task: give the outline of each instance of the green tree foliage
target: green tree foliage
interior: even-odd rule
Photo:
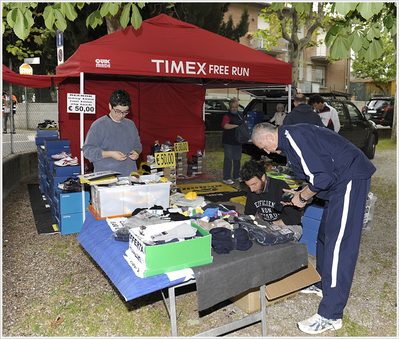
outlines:
[[[246,7],[241,16],[240,22],[235,26],[231,17],[229,17],[228,22],[223,22],[224,14],[228,11],[229,5],[228,3],[187,3],[178,2],[176,3],[147,3],[145,7],[141,12],[144,20],[163,13],[177,19],[194,25],[238,42],[240,38],[247,33],[249,25],[249,17],[248,10]]]
[[[291,53],[289,62],[292,64],[292,85],[296,88],[298,81],[300,54],[301,51],[309,47],[316,46],[317,42],[312,38],[316,37],[318,29],[324,29],[329,23],[331,19],[326,13],[325,9],[327,4],[322,2],[317,3],[317,10],[312,2],[305,3],[293,2],[288,4],[277,2],[262,10],[260,17],[269,23],[270,29],[266,30],[260,30],[255,34],[261,37],[268,42],[268,49],[279,44],[281,39],[285,39],[289,44]],[[299,32],[301,28],[304,28],[304,35],[300,39]]]
[[[356,78],[367,79],[371,79],[375,82],[377,87],[381,89],[384,94],[386,89],[381,85],[388,83],[392,79],[396,77],[396,70],[395,49],[394,44],[391,38],[386,34],[382,34],[381,38],[383,46],[382,52],[379,58],[372,61],[367,61],[361,58],[357,54],[352,62],[353,75],[354,74]]]
[[[335,22],[329,30],[326,36],[326,45],[331,46],[330,50],[331,58],[336,59],[345,58],[348,54],[351,48],[358,56],[358,58],[363,59],[369,62],[380,58],[383,52],[384,47],[381,35],[385,33],[390,35],[392,39],[396,42],[396,32],[397,28],[396,21],[396,3],[392,2],[388,3],[384,2],[336,2],[332,7],[332,13],[337,13],[338,16]]]

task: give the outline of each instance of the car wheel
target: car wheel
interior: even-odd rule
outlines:
[[[375,149],[376,145],[375,140],[375,136],[373,133],[370,137],[370,138],[364,152],[366,156],[370,159],[373,159],[375,155]]]

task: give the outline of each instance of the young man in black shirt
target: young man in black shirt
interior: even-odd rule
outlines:
[[[267,177],[265,171],[264,163],[252,160],[246,162],[242,167],[240,173],[240,177],[247,185],[249,189],[247,195],[247,199],[245,207],[244,214],[248,215],[252,215],[263,220],[282,227],[286,227],[294,231],[294,239],[299,240],[302,234],[301,217],[300,211],[295,206],[285,206],[281,209],[275,209],[275,205],[282,200],[283,189],[290,189],[288,185],[285,181]]]

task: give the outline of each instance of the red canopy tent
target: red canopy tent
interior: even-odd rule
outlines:
[[[166,140],[173,142],[179,134],[188,141],[191,155],[199,149],[204,150],[205,138],[203,115],[203,106],[206,89],[246,86],[279,85],[289,85],[291,81],[291,64],[276,59],[270,56],[208,31],[162,14],[158,16],[144,21],[139,29],[135,30],[131,26],[88,43],[80,45],[78,49],[67,61],[56,68],[57,75],[73,77],[62,82],[59,86],[59,121],[61,138],[71,139],[72,153],[78,152],[79,128],[79,115],[67,112],[67,93],[79,93],[80,88],[78,76],[84,73],[84,94],[96,94],[96,114],[85,114],[84,136],[92,122],[99,117],[108,113],[108,102],[111,91],[121,87],[130,93],[133,103],[131,113],[127,118],[131,118],[138,127],[143,146],[143,155],[149,154],[151,145],[158,139],[161,144]]]
[[[132,119],[138,127],[143,146],[143,155],[149,154],[151,145],[158,139],[161,144],[166,140],[173,142],[179,134],[188,141],[191,154],[204,149],[205,141],[203,114],[203,106],[206,88],[228,88],[276,85],[289,85],[291,81],[291,64],[281,61],[270,56],[208,31],[161,14],[158,16],[144,21],[139,29],[135,30],[131,26],[88,43],[80,45],[78,49],[67,61],[56,68],[55,85],[62,77],[66,78],[59,85],[59,124],[61,138],[71,139],[71,149],[74,156],[78,154],[80,145],[79,141],[87,132],[92,122],[101,116],[109,113],[108,108],[109,97],[113,90],[122,88],[129,92],[133,102],[131,112],[127,117]],[[78,113],[67,113],[67,93],[96,94],[96,114],[84,114],[84,128]]]

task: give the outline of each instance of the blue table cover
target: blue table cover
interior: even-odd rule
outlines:
[[[177,284],[183,282],[185,278],[180,278],[171,282],[167,275],[163,274],[145,278],[141,278],[137,276],[124,258],[125,253],[129,246],[128,242],[117,241],[112,238],[113,232],[105,219],[96,220],[92,213],[88,211],[85,221],[77,238],[79,242],[104,271],[119,291],[124,297],[126,301],[132,300],[142,296]]]

